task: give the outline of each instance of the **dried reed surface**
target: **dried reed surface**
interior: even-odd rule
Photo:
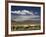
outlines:
[[[40,26],[40,22],[38,21],[30,21],[26,20],[28,21],[19,22],[11,21],[11,30],[14,31],[23,31],[34,30],[39,30],[41,25]]]

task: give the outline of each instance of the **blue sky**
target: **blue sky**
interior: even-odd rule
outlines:
[[[40,7],[28,7],[28,6],[11,6],[11,12],[12,14],[11,14],[12,17],[11,18],[13,21],[25,21],[25,20],[39,21],[40,20]],[[29,14],[30,14],[29,16],[26,15],[26,12]],[[19,16],[19,14],[22,14]],[[26,11],[26,12],[25,12]],[[16,15],[17,14],[17,15]],[[37,15],[36,15],[37,14]],[[25,15],[26,15],[26,16]]]
[[[36,11],[38,16],[39,14],[40,16],[40,9],[41,11],[40,7],[33,7],[29,6],[31,7],[27,6],[11,6],[11,11],[16,11],[21,10],[19,11],[24,10],[33,11],[34,15]]]

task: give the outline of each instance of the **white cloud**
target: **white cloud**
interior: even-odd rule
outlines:
[[[14,21],[21,21],[19,22],[27,20],[32,20],[37,21],[41,19],[39,17],[41,16],[35,16],[37,15],[33,16],[13,16],[15,17],[11,19]]]
[[[34,15],[33,11],[23,10],[22,11],[18,10],[19,11],[12,11],[12,13],[21,14],[23,15],[24,13],[24,15],[29,14],[31,14],[31,16],[18,16],[12,15],[11,19],[14,21],[19,21],[19,22],[27,20],[32,20],[37,21],[41,19],[39,17],[41,16],[36,15],[38,16]],[[37,14],[37,13],[38,12],[34,13]]]
[[[15,13],[19,14],[20,13],[20,9],[19,11],[11,11],[11,13]]]
[[[22,11],[19,10],[17,11],[11,11],[11,13],[22,14],[29,14],[34,15],[32,11],[24,10],[20,10]]]

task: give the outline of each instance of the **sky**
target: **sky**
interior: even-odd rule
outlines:
[[[28,6],[11,6],[11,15],[12,17],[11,17],[11,20],[13,20],[13,21],[18,21],[21,22],[21,21],[25,21],[25,20],[39,21],[40,20],[40,7],[28,7]],[[27,14],[31,14],[28,17]],[[21,14],[21,15],[20,14]],[[37,14],[37,15],[36,15]],[[17,16],[16,16],[17,15]],[[20,15],[20,16],[19,16]],[[26,16],[25,16],[26,15]]]
[[[40,15],[40,9],[41,11],[40,7],[36,7],[26,6],[11,6],[11,11],[16,11],[20,10],[20,11],[24,10],[33,11],[34,15],[37,11],[37,15]]]

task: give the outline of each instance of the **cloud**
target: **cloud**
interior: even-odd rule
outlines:
[[[13,16],[12,19],[14,21],[20,21],[18,22],[29,20],[37,21],[40,20],[40,16],[38,16],[34,15],[36,16]]]
[[[10,15],[12,16],[11,19],[11,20],[16,21],[20,21],[18,22],[29,20],[37,21],[40,20],[40,16],[39,15],[35,16],[37,15],[34,15],[37,14],[37,12],[34,13],[36,14],[33,13],[33,11],[23,10],[20,11],[20,10],[16,11],[12,11],[11,13],[16,14],[20,15],[19,14],[23,15],[30,14],[32,16],[20,16]]]
[[[20,10],[16,11],[11,11],[11,13],[21,14],[22,15],[29,14],[33,15],[33,12],[32,11],[24,10]]]

